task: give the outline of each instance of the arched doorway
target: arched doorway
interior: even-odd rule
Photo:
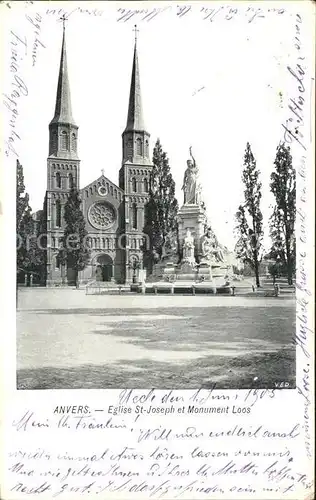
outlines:
[[[96,281],[111,281],[113,277],[113,262],[112,258],[108,255],[107,254],[103,254],[99,256],[98,256],[96,260],[96,268],[95,273]]]

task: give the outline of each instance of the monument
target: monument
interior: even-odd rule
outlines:
[[[148,287],[152,286],[155,292],[167,290],[173,293],[177,291],[200,291],[212,293],[231,293],[230,283],[231,267],[226,258],[228,251],[220,245],[213,230],[208,224],[206,214],[205,205],[202,199],[202,190],[199,178],[199,169],[192,153],[191,146],[189,150],[190,158],[187,162],[182,188],[184,197],[184,201],[178,213],[178,234],[173,233],[166,235],[160,260],[155,267],[154,273],[148,281]]]
[[[185,171],[182,189],[184,193],[184,203],[178,213],[178,222],[179,240],[180,246],[182,246],[188,230],[189,229],[196,243],[199,244],[200,238],[203,236],[206,224],[206,217],[204,205],[202,199],[202,190],[199,178],[199,170],[192,153],[192,149],[191,146],[189,150],[191,158],[187,160],[187,167]]]

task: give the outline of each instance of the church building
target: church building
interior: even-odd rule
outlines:
[[[122,161],[117,185],[103,174],[85,187],[80,188],[80,160],[78,155],[79,129],[72,116],[70,85],[68,76],[65,31],[63,26],[63,32],[55,111],[54,116],[49,125],[49,153],[47,161],[47,188],[44,203],[44,212],[46,221],[47,243],[47,257],[46,282],[47,286],[57,286],[65,283],[74,284],[76,273],[72,268],[66,269],[57,256],[65,226],[63,214],[69,191],[73,187],[79,190],[87,233],[87,243],[91,250],[91,258],[88,266],[78,274],[80,283],[87,283],[91,281],[114,281],[118,283],[130,283],[143,267],[142,254],[144,211],[148,198],[149,183],[152,166],[149,149],[150,135],[146,129],[143,118],[137,45],[136,38],[134,50],[126,127],[122,134]]]

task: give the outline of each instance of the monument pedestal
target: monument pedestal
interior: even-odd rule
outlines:
[[[200,279],[204,281],[212,281],[213,278],[212,273],[212,269],[209,262],[201,262],[199,268],[199,272],[198,274]]]
[[[196,264],[187,261],[183,261],[181,264],[180,268],[180,272],[186,274],[194,274],[196,271]]]
[[[146,281],[151,281],[155,280],[162,279],[164,271],[164,264],[161,262],[154,264],[153,267],[151,275],[148,277]]]
[[[180,209],[178,213],[178,223],[179,239],[180,247],[182,248],[184,240],[186,236],[187,229],[189,229],[195,241],[196,247],[197,252],[200,253],[200,240],[203,235],[205,231],[206,217],[204,209],[200,205],[194,204],[184,204]]]
[[[163,273],[163,280],[164,278],[167,282],[170,279],[174,279],[176,270],[176,266],[174,262],[170,261],[169,261],[165,263],[165,265]]]

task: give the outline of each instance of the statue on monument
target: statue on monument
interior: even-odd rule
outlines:
[[[182,189],[183,189],[184,193],[184,204],[190,204],[199,205],[201,201],[201,187],[198,180],[198,167],[194,158],[192,154],[192,147],[189,148],[191,159],[187,160],[187,167],[185,171]]]
[[[213,246],[213,233],[211,227],[208,227],[205,232],[201,239],[201,255],[204,261],[205,260],[210,260]]]
[[[222,250],[219,245],[216,237],[210,226],[208,227],[205,233],[201,239],[201,252],[203,261],[212,261],[217,263],[221,263],[225,262],[225,257]]]
[[[194,239],[191,233],[190,229],[187,229],[185,239],[184,237],[183,250],[183,262],[187,262],[191,264],[195,264],[194,247]]]

